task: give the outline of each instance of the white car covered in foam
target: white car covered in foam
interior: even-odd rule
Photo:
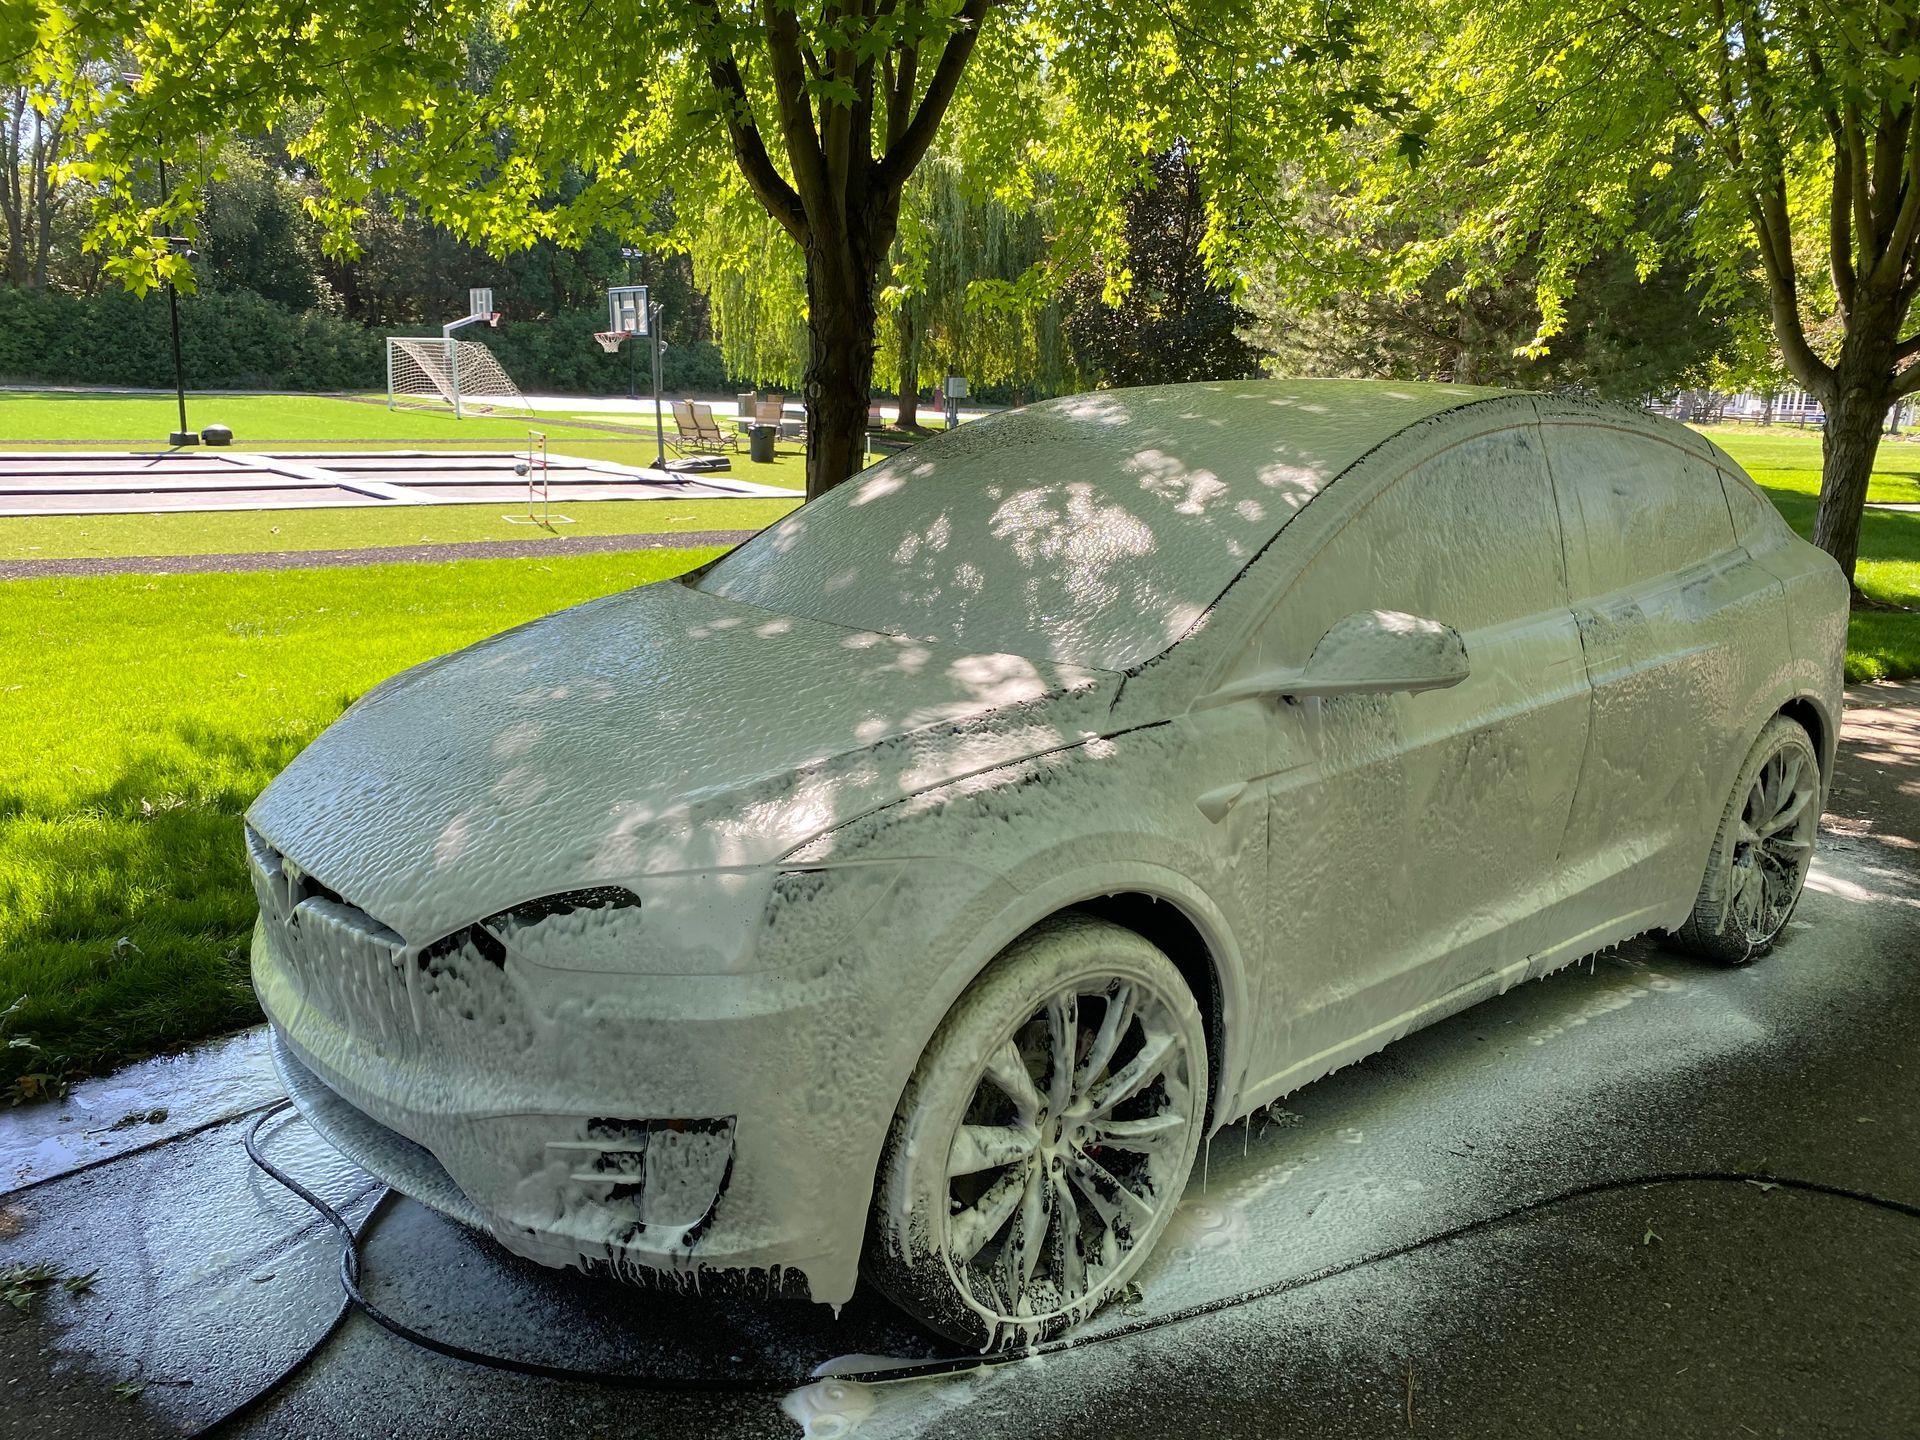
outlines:
[[[1209,1132],[1450,1012],[1646,930],[1736,964],[1766,949],[1785,926],[1807,871],[1839,717],[1847,588],[1832,561],[1795,537],[1732,460],[1681,425],[1574,402],[1444,386],[1265,381],[1152,388],[1064,398],[970,424],[878,465],[698,573],[576,606],[415,668],[369,692],[289,766],[248,812],[247,845],[261,907],[252,968],[288,1088],[312,1123],[376,1176],[538,1260],[633,1275],[688,1271],[844,1302],[862,1273],[937,1330],[979,1346],[1055,1334],[1126,1284],[1162,1232]]]

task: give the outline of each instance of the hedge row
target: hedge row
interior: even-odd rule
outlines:
[[[183,367],[190,387],[325,390],[367,390],[384,387],[381,337],[332,315],[292,312],[249,293],[182,296],[180,303]],[[61,293],[0,288],[0,376],[10,381],[169,387],[173,380],[166,293],[158,290],[141,299],[120,290],[84,298]]]
[[[183,367],[189,388],[375,392],[385,390],[384,343],[387,333],[438,333],[421,330],[378,332],[326,312],[290,310],[248,292],[182,295],[180,313]],[[116,290],[92,297],[0,287],[0,382],[168,387],[173,381],[167,298],[162,290],[141,298]],[[605,315],[593,312],[461,332],[488,345],[523,391],[530,393],[625,394],[628,384],[629,356],[605,356],[591,337]],[[697,343],[670,346],[663,355],[663,388],[670,392],[727,392],[730,386],[717,346]],[[641,352],[640,387],[650,391],[649,356]]]

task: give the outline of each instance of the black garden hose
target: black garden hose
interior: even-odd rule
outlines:
[[[881,1370],[835,1374],[841,1384],[892,1384],[991,1368],[1127,1338],[1299,1290],[1333,1278],[1492,1229],[1578,1199],[1628,1189],[1684,1184],[1745,1184],[1803,1192],[1872,1206],[1913,1219],[1920,1219],[1920,1205],[1821,1181],[1761,1172],[1700,1170],[1651,1172],[1587,1182],[1518,1203],[1451,1228],[1244,1291],[1128,1322],[1083,1340],[1068,1336],[1024,1348],[934,1357]],[[279,1377],[242,1403],[195,1433],[195,1439],[220,1432],[277,1393],[332,1337],[350,1310],[357,1309],[378,1325],[414,1345],[458,1361],[524,1376],[650,1392],[780,1396],[810,1382],[812,1375],[748,1376],[707,1379],[646,1375],[554,1365],[489,1354],[423,1332],[384,1312],[365,1297],[359,1286],[361,1233],[320,1197],[261,1155],[257,1140],[261,1126],[292,1103],[286,1100],[257,1116],[245,1137],[246,1152],[257,1167],[312,1207],[341,1237],[341,1307],[324,1331]],[[393,1193],[385,1189],[374,1203],[362,1230]]]

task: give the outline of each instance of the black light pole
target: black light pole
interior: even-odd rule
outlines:
[[[660,332],[661,307],[656,304],[649,304],[648,326],[652,345],[652,375],[656,425],[657,450],[655,468],[666,469],[666,463],[661,394],[662,390],[661,365],[662,345]]]
[[[634,282],[633,274],[634,264],[644,253],[641,249],[634,247],[622,247],[620,253],[627,263],[627,283],[631,286]],[[635,402],[638,398],[637,381],[638,347],[634,346],[630,351],[630,372],[629,399]]]
[[[170,279],[167,283],[170,314],[172,358],[175,373],[179,420],[179,429],[169,436],[169,444],[175,448],[199,444],[199,434],[188,429],[184,385],[184,373],[176,287]],[[163,208],[168,200],[168,184],[164,157],[157,157],[161,194]],[[193,253],[186,241],[177,237],[166,237],[169,250],[191,257]]]

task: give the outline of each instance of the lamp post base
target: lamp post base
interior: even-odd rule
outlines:
[[[170,433],[168,442],[171,447],[178,448],[195,446],[200,443],[200,437],[197,432],[187,431],[177,431]]]

